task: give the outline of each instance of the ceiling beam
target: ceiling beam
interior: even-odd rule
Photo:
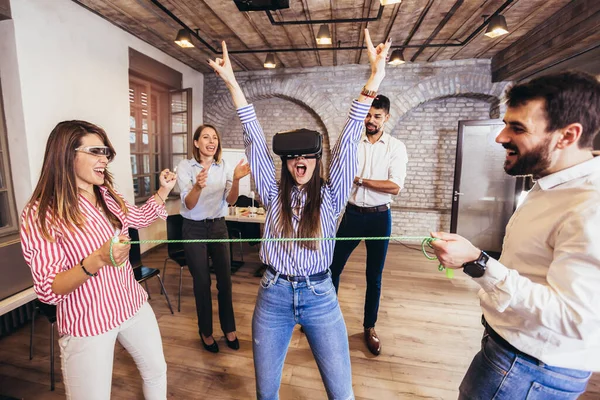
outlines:
[[[600,41],[600,34],[598,30],[600,23],[600,2],[596,0],[573,0],[537,27],[492,58],[492,78],[493,82],[524,79],[542,70],[555,65],[597,46]]]
[[[456,12],[460,7],[463,4],[464,0],[457,0],[449,11],[440,22],[422,46],[418,48],[418,49],[413,55],[410,62],[414,62],[418,57],[437,35],[446,24]]]

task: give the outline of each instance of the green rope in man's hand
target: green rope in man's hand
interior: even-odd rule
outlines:
[[[251,242],[283,242],[316,241],[332,241],[379,240],[402,241],[410,241],[421,240],[421,251],[428,260],[437,260],[437,257],[431,255],[426,251],[426,247],[433,248],[431,244],[434,241],[439,239],[427,236],[400,236],[396,237],[392,236],[384,236],[382,237],[343,237],[299,238],[265,238],[237,239],[233,238],[227,239],[190,239],[180,240],[158,239],[131,241],[125,241],[120,243],[127,244],[153,244],[176,243],[228,243]],[[113,255],[113,244],[119,243],[118,237],[114,237],[111,242],[109,254],[113,266],[118,267]],[[437,268],[441,271],[446,270],[446,276],[451,279],[453,276],[453,270],[444,268],[441,264]]]
[[[433,249],[432,242],[439,239],[431,237],[427,237],[423,239],[421,247],[423,253],[427,259],[432,260],[437,260],[437,257],[429,255],[426,250],[426,246]],[[446,268],[440,263],[438,266],[438,271],[442,272],[445,270],[447,278],[452,279],[454,276],[454,270],[450,268]]]

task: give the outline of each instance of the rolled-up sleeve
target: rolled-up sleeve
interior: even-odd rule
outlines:
[[[61,302],[70,295],[57,295],[52,289],[52,285],[57,274],[70,268],[69,262],[62,247],[60,237],[55,237],[55,241],[51,241],[43,237],[41,230],[36,221],[37,218],[35,214],[27,215],[26,209],[22,215],[22,227],[20,232],[23,255],[26,262],[31,270],[34,290],[41,302],[55,305]],[[56,236],[52,230],[51,223],[47,221],[47,225],[51,235]]]
[[[405,180],[407,173],[407,169],[408,157],[406,147],[403,142],[397,141],[396,142],[393,150],[392,148],[388,179],[398,185],[401,190],[404,186]]]

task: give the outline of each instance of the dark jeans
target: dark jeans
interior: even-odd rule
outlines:
[[[207,337],[213,335],[211,285],[208,256],[210,255],[216,276],[218,295],[218,303],[221,328],[225,334],[236,330],[232,300],[231,265],[229,250],[229,243],[185,243],[184,248],[189,270],[193,278],[193,284],[198,320],[199,331]],[[225,239],[229,238],[226,224],[224,219],[212,222],[188,220],[184,218],[182,230],[183,239]]]
[[[510,348],[486,332],[483,337],[480,351],[475,356],[460,386],[459,400],[575,400],[585,391],[591,372],[549,366],[528,355]]]
[[[365,240],[367,253],[366,266],[366,290],[363,325],[366,328],[374,327],[377,320],[382,282],[382,277],[389,241],[385,240]],[[391,210],[372,213],[360,213],[352,209],[347,209],[337,232],[337,237],[369,237],[390,236],[391,230]],[[356,241],[336,241],[333,259],[331,266],[332,279],[337,292],[339,288],[340,276],[350,255],[360,242]]]

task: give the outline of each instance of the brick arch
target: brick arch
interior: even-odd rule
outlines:
[[[388,124],[390,131],[391,132],[398,121],[402,119],[407,112],[429,101],[447,97],[467,97],[482,100],[489,102],[492,107],[497,107],[504,91],[509,83],[505,82],[496,83],[492,83],[489,75],[469,72],[457,72],[451,74],[436,76],[421,81],[407,90],[390,98],[391,102],[392,114]]]
[[[334,118],[338,113],[336,108],[329,98],[323,95],[319,89],[311,85],[307,85],[300,80],[291,82],[289,81],[285,82],[269,78],[264,78],[251,81],[245,82],[242,89],[249,103],[259,100],[274,97],[279,97],[293,102],[306,108],[312,113],[317,116],[321,123],[325,126],[326,130],[325,134],[331,138],[332,132],[336,132]],[[235,109],[229,93],[225,93],[220,96],[205,109],[204,116],[205,123],[213,124],[218,128],[223,128],[235,113]]]

